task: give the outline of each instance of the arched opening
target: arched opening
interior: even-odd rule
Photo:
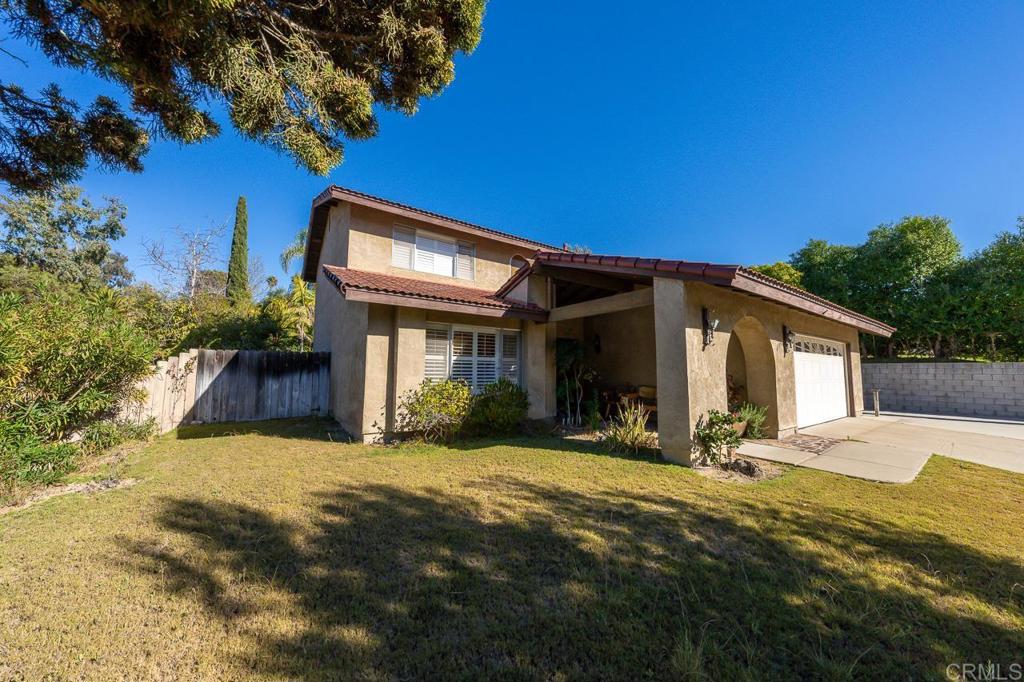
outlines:
[[[529,264],[528,263],[527,259],[519,255],[513,255],[510,260],[510,264],[512,273],[514,273],[524,266]]]
[[[765,430],[770,437],[776,437],[778,432],[778,403],[775,358],[768,336],[762,324],[753,317],[747,316],[738,321],[733,328],[727,349],[726,372],[727,401],[731,410],[738,403],[747,401],[768,408]]]

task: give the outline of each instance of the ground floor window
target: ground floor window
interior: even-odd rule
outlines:
[[[425,364],[425,378],[437,381],[448,379],[461,380],[468,384],[475,393],[486,385],[494,382],[501,376],[517,384],[520,383],[521,344],[519,331],[448,325],[429,325],[426,331]]]

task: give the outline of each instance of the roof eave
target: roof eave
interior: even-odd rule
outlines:
[[[544,322],[548,319],[548,311],[543,309],[527,309],[510,306],[491,306],[462,302],[442,300],[436,298],[405,293],[378,291],[355,286],[348,284],[325,266],[322,269],[327,278],[347,300],[437,311],[461,313],[489,317],[512,319],[521,319]]]
[[[330,207],[342,201],[372,208],[408,219],[422,222],[476,237],[523,248],[531,255],[542,250],[558,251],[557,247],[462,221],[358,192],[331,184],[313,200],[307,232],[307,240],[302,272],[303,279],[308,282],[315,282],[318,263]]]

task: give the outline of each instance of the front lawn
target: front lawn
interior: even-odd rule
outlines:
[[[259,432],[219,437],[209,427],[183,430],[134,455],[122,474],[142,481],[117,491],[59,497],[0,518],[0,679],[286,679],[299,680],[456,678],[557,679],[702,677],[713,679],[942,678],[946,664],[967,661],[1020,662],[1024,648],[1024,477],[935,456],[910,486],[881,485],[803,469],[752,486],[710,480],[682,467],[613,456],[546,438],[475,444],[450,450],[432,447],[376,448],[331,442],[323,423],[285,423],[253,426]]]

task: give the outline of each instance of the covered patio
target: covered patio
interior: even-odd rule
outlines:
[[[542,252],[495,294],[499,297],[527,300],[549,310],[546,322],[530,322],[526,327],[527,373],[532,404],[538,391],[544,391],[547,417],[560,414],[555,352],[544,352],[545,381],[538,380],[541,343],[549,350],[563,340],[578,342],[591,373],[585,391],[599,397],[603,417],[623,395],[638,400],[648,408],[665,458],[689,465],[695,452],[694,431],[698,420],[710,410],[726,411],[737,401],[749,401],[767,409],[766,434],[772,438],[794,434],[798,429],[795,347],[804,338],[808,354],[816,348],[840,373],[840,405],[831,407],[840,418],[859,414],[864,407],[860,379],[858,330],[890,335],[890,327],[738,266],[562,253]]]

